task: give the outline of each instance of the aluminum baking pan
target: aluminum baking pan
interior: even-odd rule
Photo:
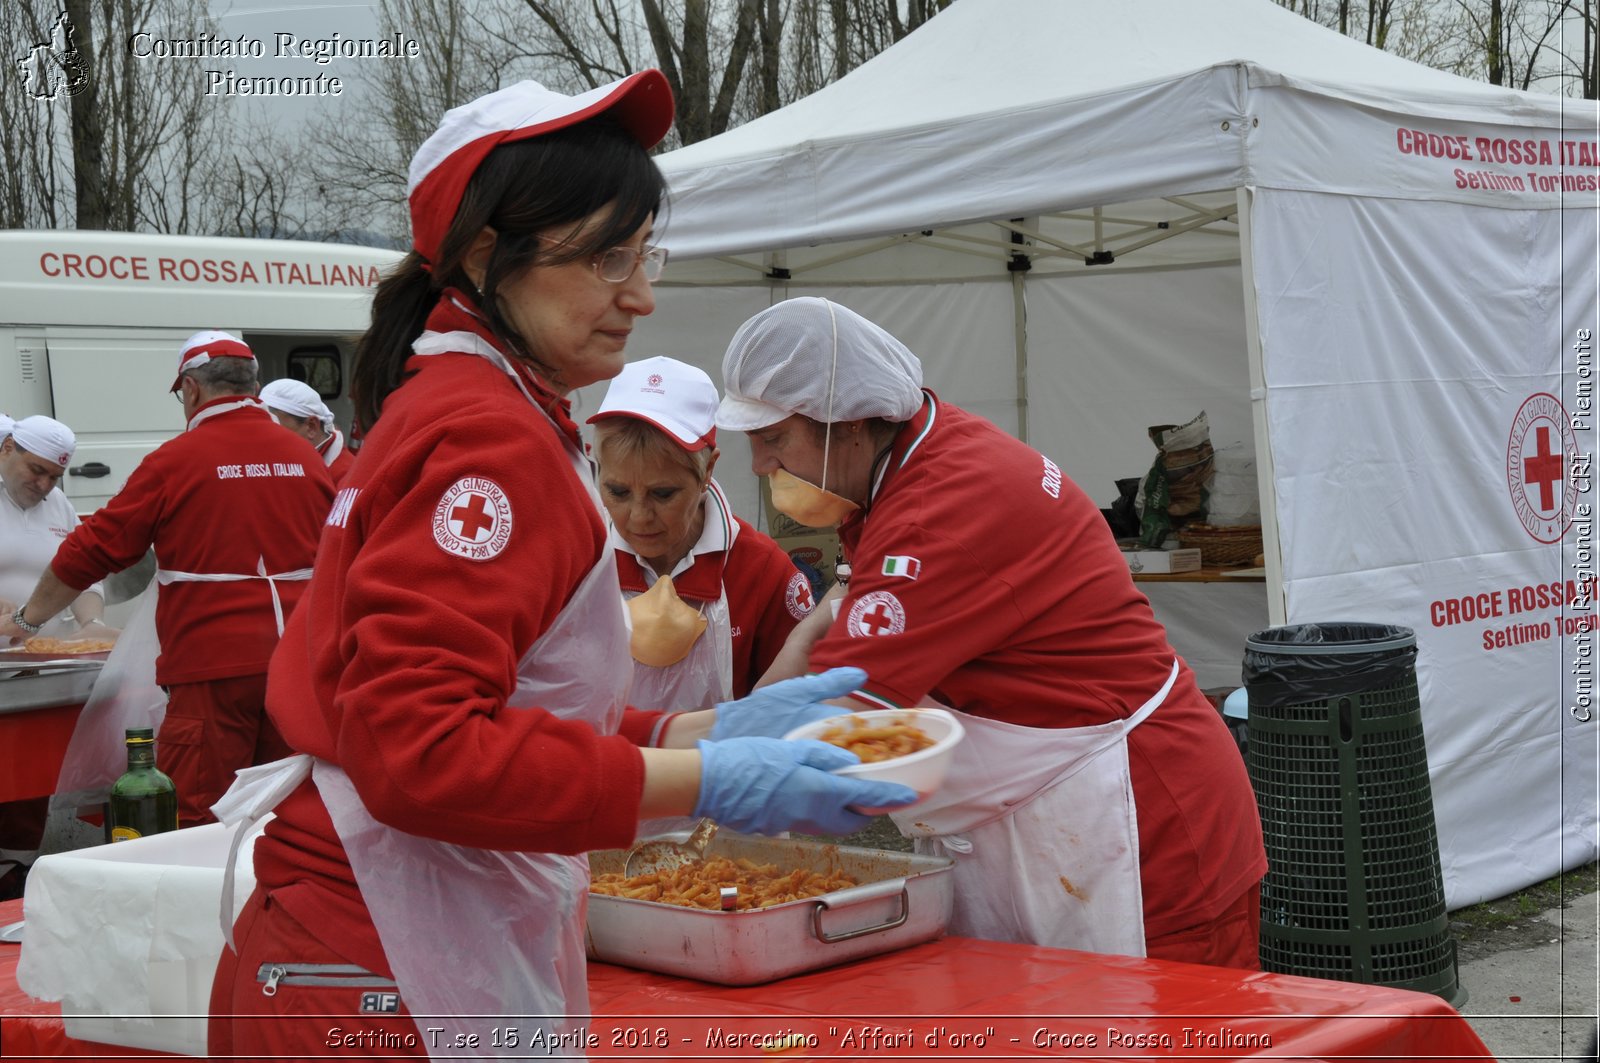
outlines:
[[[76,662],[68,666],[54,668],[47,666],[33,666],[16,672],[0,667],[0,714],[19,712],[65,705],[80,705],[86,702],[101,669],[101,662]]]
[[[708,845],[707,856],[743,857],[787,870],[802,867],[823,872],[836,869],[857,880],[857,886],[816,897],[749,911],[710,911],[656,902],[590,894],[586,935],[587,954],[594,960],[726,985],[759,984],[932,940],[944,934],[954,901],[950,858],[843,846],[799,839],[776,839],[734,834],[723,830]],[[622,871],[625,849],[590,853],[591,872],[596,875]]]

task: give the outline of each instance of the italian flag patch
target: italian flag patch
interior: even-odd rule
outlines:
[[[914,580],[920,575],[921,563],[918,558],[907,555],[891,555],[884,558],[882,569],[883,575],[908,578]]]

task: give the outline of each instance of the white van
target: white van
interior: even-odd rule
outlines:
[[[0,231],[0,411],[16,418],[43,413],[64,422],[75,432],[79,446],[61,486],[81,514],[89,514],[111,497],[146,454],[183,429],[182,407],[168,394],[182,341],[199,329],[218,328],[242,336],[259,359],[262,383],[287,376],[306,381],[319,391],[348,435],[352,410],[347,390],[354,339],[368,327],[371,295],[380,275],[400,259],[400,252],[352,245],[65,230],[61,231]]]

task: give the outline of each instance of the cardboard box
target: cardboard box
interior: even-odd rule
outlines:
[[[20,987],[37,998],[60,1001],[66,1034],[77,1039],[205,1057],[210,988],[223,943],[220,916],[224,870],[234,829],[215,823],[134,840],[39,857],[26,885],[26,921],[17,977]],[[234,912],[236,916],[255,885],[251,855],[260,824],[241,847],[236,866]]]
[[[833,584],[835,568],[840,549],[838,535],[830,530],[787,537],[775,538],[779,545],[794,560],[802,563],[818,571],[823,577],[824,591]]]
[[[1201,551],[1196,548],[1177,548],[1164,550],[1123,550],[1122,554],[1134,574],[1170,574],[1197,571],[1201,568]]]

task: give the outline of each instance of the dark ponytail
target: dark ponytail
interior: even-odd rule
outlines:
[[[424,330],[426,320],[439,297],[421,256],[412,250],[380,282],[373,297],[371,326],[358,342],[352,368],[351,395],[354,404],[356,424],[360,433],[369,432],[378,419],[384,401],[405,379],[404,365],[412,353],[412,343]]]
[[[475,170],[429,270],[416,252],[409,253],[379,285],[374,296],[371,327],[357,345],[351,388],[358,426],[364,434],[374,426],[386,398],[403,383],[412,343],[424,330],[427,318],[445,288],[454,288],[472,299],[476,291],[462,264],[481,230],[491,226],[498,234],[476,302],[508,353],[550,376],[538,353],[519,337],[501,311],[497,293],[531,267],[588,259],[624,241],[662,207],[666,182],[648,152],[609,114],[537,138],[504,144],[494,149]],[[575,229],[601,209],[610,211],[604,222],[578,240]],[[572,242],[554,247],[536,234],[554,231]]]

